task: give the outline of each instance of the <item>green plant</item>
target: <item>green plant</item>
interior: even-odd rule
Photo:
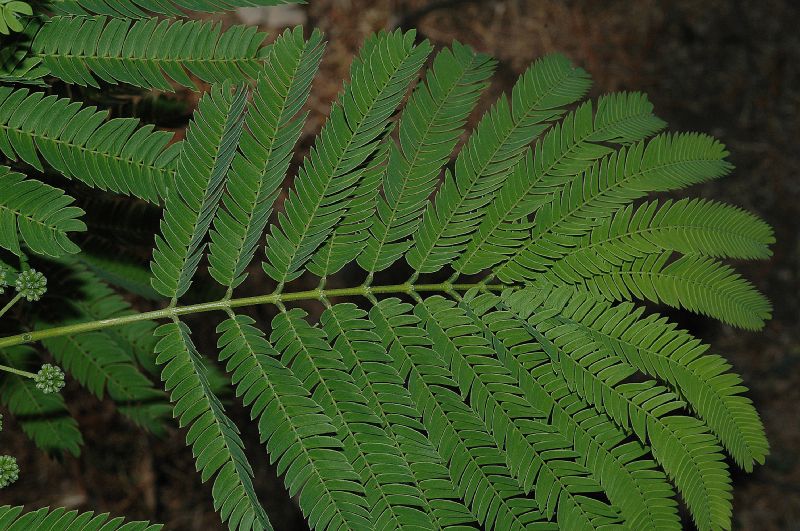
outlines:
[[[644,94],[621,92],[582,102],[591,82],[587,73],[556,54],[535,62],[479,122],[451,164],[451,156],[494,69],[494,61],[458,43],[437,53],[397,118],[393,118],[432,50],[413,33],[383,32],[367,40],[273,223],[272,214],[305,120],[304,106],[325,47],[320,32],[287,31],[266,47],[254,30],[144,17],[143,9],[176,16],[179,8],[211,9],[210,2],[60,0],[50,6],[70,15],[31,21],[28,49],[7,69],[6,78],[20,85],[54,78],[86,87],[120,83],[149,90],[212,83],[201,99],[183,141],[171,143],[169,133],[21,85],[0,88],[0,149],[11,164],[39,175],[38,181],[5,167],[0,174],[0,245],[21,260],[4,282],[19,286],[14,302],[38,299],[43,284],[27,263],[34,259],[68,286],[72,315],[21,314],[24,331],[0,339],[8,373],[0,399],[13,414],[64,408],[63,398],[31,390],[32,345],[42,343],[73,378],[99,396],[110,396],[133,421],[157,431],[165,405],[144,400],[162,396],[145,374],[160,365],[160,376],[204,481],[214,477],[213,506],[232,529],[271,529],[256,494],[240,435],[217,394],[213,368],[195,346],[185,316],[209,312],[218,317],[218,357],[292,494],[314,529],[551,529],[679,529],[675,486],[700,530],[731,527],[731,481],[724,451],[748,472],[769,450],[758,415],[727,362],[683,329],[632,301],[644,301],[690,310],[745,329],[759,329],[771,313],[768,300],[720,259],[766,259],[773,236],[768,224],[733,206],[700,199],[642,201],[651,192],[667,192],[725,176],[731,169],[724,146],[704,134],[667,134]],[[87,222],[115,228],[114,219],[84,212],[58,187],[55,175],[164,207],[150,263],[152,289],[136,280],[144,276],[134,262],[103,257],[74,243]],[[81,437],[70,417],[46,420],[49,435],[32,420],[21,425],[43,449],[77,451]],[[107,284],[166,301],[160,309],[138,313]],[[243,293],[258,261],[273,285],[266,293]],[[274,306],[275,317],[267,327],[246,314],[245,307]],[[322,304],[319,320],[311,320],[299,302]],[[228,0],[225,7],[276,3]]]

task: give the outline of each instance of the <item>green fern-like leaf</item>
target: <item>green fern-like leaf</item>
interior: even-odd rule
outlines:
[[[412,306],[394,298],[381,300],[374,308],[373,316],[379,329],[383,329],[386,344],[391,345],[392,365],[407,382],[407,387],[422,416],[421,421],[433,445],[437,447],[459,494],[479,521],[488,528],[519,530],[526,529],[529,524],[543,523],[545,519],[534,500],[524,497],[521,489],[508,470],[502,453],[498,450],[482,418],[448,387],[458,387],[444,361],[430,348],[431,342],[427,340],[425,331],[418,326],[420,319],[411,314]]]
[[[66,412],[59,397],[40,405],[24,378],[36,352],[17,345],[42,340],[80,383],[129,407],[152,390],[138,366],[154,372],[153,354],[204,481],[213,477],[212,502],[230,529],[269,529],[238,432],[216,395],[231,384],[258,429],[267,454],[313,529],[524,530],[680,529],[679,495],[700,531],[731,529],[733,488],[726,453],[745,471],[764,461],[769,450],[763,426],[739,376],[704,344],[643,304],[660,304],[699,313],[742,328],[760,329],[772,310],[766,298],[724,261],[769,257],[774,233],[762,220],[734,206],[701,199],[644,200],[650,192],[673,192],[729,174],[726,147],[702,133],[667,133],[644,94],[621,92],[582,102],[591,82],[585,72],[557,54],[535,62],[467,135],[464,129],[493,69],[494,61],[458,43],[438,53],[420,76],[432,46],[409,32],[383,32],[367,39],[327,120],[285,194],[281,188],[307,117],[303,110],[325,49],[321,33],[289,29],[264,48],[256,32],[151,18],[152,13],[167,15],[279,2],[182,0],[64,0],[51,6],[66,17],[46,19],[33,53],[43,53],[28,82],[43,69],[78,85],[124,83],[167,90],[175,83],[191,86],[190,72],[213,85],[198,104],[184,141],[167,148],[168,135],[31,89],[0,88],[0,149],[10,159],[45,171],[44,162],[70,179],[165,206],[151,263],[153,290],[140,290],[142,271],[125,255],[81,253],[61,260],[86,283],[86,296],[70,302],[79,314],[55,325],[0,339],[12,376],[2,381],[2,399],[40,446],[70,450],[81,440],[69,417],[32,425],[34,410]],[[78,230],[77,212],[61,192],[18,176],[4,178],[32,196],[1,196],[0,244],[25,257],[25,250],[56,257],[73,251],[66,234]],[[207,312],[225,314],[217,329],[219,354],[229,379],[196,351],[185,316]],[[89,214],[87,250],[112,233],[141,241],[140,232],[118,229],[148,209],[124,209],[109,229]],[[165,302],[159,309],[140,313],[91,273]],[[258,261],[266,274],[252,283],[261,293],[243,293]],[[54,28],[72,28],[79,37],[56,42]],[[23,66],[7,70],[12,79],[26,80]],[[273,312],[246,312],[254,305],[273,305]],[[89,211],[108,201],[80,202]],[[17,279],[17,267],[8,269],[6,282]],[[31,233],[34,221],[50,232]],[[124,412],[145,417],[146,407]],[[187,37],[184,47],[167,45]]]
[[[153,273],[153,287],[161,294],[175,299],[187,291],[202,255],[204,239],[211,223],[219,202],[227,172],[233,159],[235,147],[242,132],[242,120],[247,93],[239,88],[234,95],[228,85],[218,88],[206,95],[200,103],[179,158],[176,178],[167,197],[161,228],[163,237],[158,236],[151,266]]]
[[[557,511],[559,526],[564,527],[605,528],[617,522],[615,510],[585,496],[601,492],[599,484],[589,476],[588,471],[572,459],[578,455],[573,451],[572,444],[552,427],[540,421],[545,415],[528,401],[511,374],[501,363],[488,341],[480,336],[478,328],[465,313],[452,302],[440,297],[431,297],[414,310],[425,322],[436,352],[447,361],[463,395],[469,395],[472,407],[489,427],[500,449],[505,450],[508,466],[526,492],[533,491],[540,510],[551,519]],[[515,419],[526,419],[524,423],[514,422]]]
[[[279,227],[274,225],[267,240],[267,261],[263,266],[268,275],[281,284],[299,277],[299,268],[309,260],[316,249],[324,243],[344,214],[363,175],[362,166],[377,149],[377,141],[386,128],[386,123],[404,95],[408,85],[429,53],[430,47],[427,42],[417,46],[413,46],[414,32],[404,33],[397,31],[374,37],[365,43],[360,56],[353,62],[351,80],[333,108],[327,122],[298,175],[295,186],[284,205],[285,213],[280,219]]]
[[[509,176],[510,170],[523,156],[529,144],[564,112],[562,107],[574,102],[584,95],[589,86],[589,79],[583,70],[574,68],[565,58],[554,54],[538,61],[525,72],[514,87],[510,104],[505,96],[487,113],[457,158],[454,175],[448,174],[434,201],[424,212],[419,230],[414,237],[414,245],[406,255],[407,261],[416,271],[426,273],[435,272],[458,256],[466,246],[469,236],[481,221],[486,207]]]
[[[75,510],[69,511],[63,508],[52,509],[44,508],[33,511],[25,512],[22,506],[11,507],[7,505],[0,507],[0,528],[9,531],[61,531],[81,529],[101,529],[105,531],[158,531],[162,529],[162,525],[141,521],[134,521],[126,522],[120,517],[110,517],[108,513],[96,515],[92,512],[79,512]]]
[[[661,129],[665,124],[652,115],[652,107],[643,95],[620,93],[599,98],[597,113],[593,117],[591,102],[585,103],[555,126],[537,143],[533,152],[519,162],[488,208],[488,213],[479,226],[474,237],[463,254],[453,266],[457,272],[469,274],[478,273],[502,260],[503,252],[496,249],[522,244],[528,232],[528,224],[523,221],[549,200],[563,184],[589,168],[593,162],[612,152],[612,148],[604,144],[609,142],[628,143],[640,140]]]
[[[98,16],[94,17],[54,17],[47,20],[37,34],[32,47],[32,56],[40,59],[43,67],[48,69],[50,74],[75,85],[100,87],[98,81],[109,83],[125,83],[140,87],[172,91],[171,81],[190,88],[196,87],[188,73],[206,82],[239,81],[256,76],[267,49],[260,46],[266,36],[252,27],[234,26],[222,32],[220,25],[207,22],[174,22],[152,18],[136,21]],[[76,39],[63,39],[63,34],[76,34]]]
[[[342,442],[336,438],[336,430],[331,419],[311,397],[309,392],[295,375],[280,359],[280,355],[267,341],[259,330],[253,326],[254,320],[243,316],[235,316],[220,324],[220,360],[226,361],[238,394],[250,408],[253,420],[258,418],[259,431],[273,463],[277,463],[279,473],[286,473],[286,483],[291,495],[299,494],[300,506],[315,529],[365,528],[369,520],[368,508],[363,498],[364,492],[358,481],[358,477],[345,458]]]
[[[155,333],[161,338],[156,346],[157,362],[163,365],[162,376],[174,407],[174,414],[182,427],[189,427],[185,442],[191,446],[203,481],[215,476],[212,492],[215,510],[219,511],[223,521],[228,521],[229,528],[244,531],[272,530],[271,525],[264,510],[258,501],[252,485],[252,469],[247,461],[237,428],[225,414],[223,406],[213,393],[198,353],[189,336],[188,328],[182,323],[172,323],[161,326]]]
[[[620,208],[652,191],[666,191],[681,188],[723,176],[730,171],[730,164],[723,160],[727,153],[722,145],[710,137],[694,134],[669,135],[662,134],[645,143],[641,142],[613,153],[563,185],[551,200],[537,209],[531,228],[526,227],[522,240],[518,237],[497,246],[509,249],[503,252],[506,256],[492,269],[492,274],[506,283],[534,278],[536,271],[546,271],[551,267],[554,255],[558,256],[573,244],[574,238],[586,233],[604,218],[613,213],[614,207]]]
[[[516,378],[528,401],[539,406],[562,435],[572,440],[580,463],[584,464],[603,487],[613,505],[617,506],[631,529],[680,529],[673,489],[659,471],[655,462],[646,458],[649,448],[636,442],[628,442],[626,433],[614,424],[608,416],[596,411],[577,394],[570,390],[566,382],[553,371],[547,355],[539,344],[534,341],[513,313],[498,308],[500,304],[498,297],[492,294],[471,294],[461,305],[477,324],[482,327],[484,336],[491,341],[501,362]]]
[[[389,141],[391,148],[390,159],[383,176],[383,189],[386,199],[379,199],[363,253],[358,254],[359,265],[371,272],[384,270],[401,256],[411,246],[411,241],[406,239],[414,233],[419,223],[419,217],[436,185],[439,172],[448,160],[455,145],[463,130],[463,125],[485,86],[494,66],[489,57],[475,53],[467,47],[455,43],[452,50],[444,50],[437,55],[424,83],[416,89],[404,109],[399,128],[399,148]]]
[[[20,245],[21,241],[34,253],[55,257],[78,252],[79,248],[69,238],[69,232],[79,232],[86,229],[85,224],[77,218],[84,213],[81,209],[72,205],[74,200],[58,189],[36,180],[26,179],[22,174],[11,172],[6,166],[0,166],[0,187],[4,192],[0,199],[0,246],[18,255],[22,252]]]
[[[312,79],[319,65],[323,49],[320,33],[315,32],[309,41],[304,41],[300,27],[292,31],[287,30],[274,44],[259,79],[245,123],[247,130],[243,137],[239,151],[232,161],[222,208],[216,214],[209,257],[211,275],[223,285],[234,288],[245,279],[244,270],[252,260],[259,240],[267,224],[272,207],[289,165],[292,149],[300,134],[305,118],[300,109],[308,96]]]
[[[727,323],[749,329],[760,329],[771,314],[771,306],[764,296],[750,283],[734,272],[732,268],[711,259],[693,255],[687,255],[668,263],[671,252],[649,254],[607,269],[600,269],[592,273],[584,280],[561,280],[555,272],[542,275],[552,282],[581,285],[600,299],[615,300],[629,300],[633,298],[661,303],[678,308],[683,308],[713,317]]]
[[[474,518],[468,509],[460,502],[447,470],[443,467],[440,456],[427,437],[418,411],[398,372],[390,365],[391,359],[377,333],[377,326],[368,319],[365,311],[352,304],[342,303],[329,308],[323,315],[324,328],[334,341],[333,346],[341,355],[342,362],[367,403],[372,414],[380,420],[380,429],[373,427],[373,432],[383,438],[380,444],[386,464],[384,475],[389,476],[395,484],[402,477],[403,488],[389,490],[393,495],[387,499],[402,507],[403,521],[410,518],[420,527],[427,529],[443,529],[472,523]]]
[[[0,149],[10,160],[21,160],[39,170],[43,170],[42,159],[65,176],[76,179],[94,187],[135,196],[156,203],[163,197],[174,173],[173,162],[180,144],[167,147],[172,135],[149,126],[140,127],[137,119],[121,118],[108,119],[108,114],[67,99],[28,90],[0,87]]]
[[[561,288],[573,298],[568,311],[562,312],[559,318],[581,325],[596,340],[601,342],[620,358],[643,373],[670,383],[673,391],[683,397],[691,408],[705,420],[729,452],[744,469],[751,470],[755,463],[762,463],[768,451],[768,444],[756,410],[748,399],[742,395],[741,377],[728,371],[730,366],[720,356],[705,354],[709,347],[655,314],[643,317],[643,309],[631,304],[614,305],[594,299],[588,294]],[[578,313],[578,309],[590,305],[597,310]],[[601,320],[595,315],[604,315]]]
[[[638,383],[623,383],[625,379],[635,372],[633,368],[609,355],[600,344],[591,342],[590,336],[574,325],[563,324],[556,318],[544,312],[529,316],[524,327],[539,342],[554,364],[554,370],[562,374],[569,387],[599,411],[607,414],[622,428],[632,430],[642,442],[650,445],[654,456],[677,486],[692,511],[695,521],[700,529],[730,528],[730,475],[723,461],[721,450],[706,426],[695,418],[671,414],[685,406],[678,397],[653,381]],[[505,297],[509,305],[523,315],[529,314],[533,305],[530,300],[520,303],[520,298],[530,294],[522,291]]]

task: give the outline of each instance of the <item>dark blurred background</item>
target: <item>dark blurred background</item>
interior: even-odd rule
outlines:
[[[738,265],[774,301],[774,318],[761,333],[744,332],[688,315],[671,316],[726,356],[751,390],[749,394],[763,416],[772,449],[766,464],[749,475],[734,469],[734,527],[741,530],[800,530],[800,322],[798,318],[800,215],[800,3],[790,0],[739,1],[721,0],[630,0],[626,1],[486,0],[311,0],[308,6],[261,11],[247,10],[224,17],[225,23],[255,23],[274,34],[289,25],[320,26],[330,42],[311,100],[312,115],[307,126],[305,147],[319,127],[349,68],[351,60],[365,36],[379,28],[412,27],[439,47],[458,40],[499,59],[497,76],[482,105],[485,109],[535,58],[555,50],[565,54],[594,76],[593,96],[618,89],[647,91],[656,111],[676,131],[695,130],[712,134],[728,145],[736,171],[727,178],[692,190],[693,195],[732,202],[759,214],[774,226],[777,240],[772,261]],[[223,529],[211,507],[210,485],[201,485],[182,431],[175,429],[164,439],[148,436],[121,421],[112,407],[70,387],[66,398],[81,427],[86,443],[81,457],[54,461],[43,456],[11,425],[3,434],[5,448],[18,457],[22,470],[20,482],[0,495],[0,502],[96,509],[165,523],[168,529],[188,531]],[[305,524],[268,463],[254,427],[247,423],[247,414],[233,403],[228,407],[242,429],[257,476],[256,485],[277,530],[306,529]],[[191,105],[195,95],[182,93]]]

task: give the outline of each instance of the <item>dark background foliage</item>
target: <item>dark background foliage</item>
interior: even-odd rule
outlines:
[[[709,132],[727,144],[737,169],[729,178],[702,186],[699,196],[729,201],[760,214],[775,227],[777,240],[772,261],[742,264],[742,269],[774,302],[774,317],[762,333],[744,332],[678,312],[670,315],[725,355],[742,375],[764,420],[772,449],[767,464],[748,476],[734,469],[734,524],[737,529],[774,530],[800,529],[800,321],[800,271],[798,207],[800,194],[800,3],[790,0],[631,0],[621,1],[495,0],[310,0],[310,5],[254,19],[274,34],[286,23],[323,28],[330,43],[312,95],[304,147],[319,127],[348,70],[351,59],[365,36],[382,27],[415,27],[436,45],[445,45],[456,39],[498,58],[500,66],[483,108],[510,85],[529,63],[546,52],[561,51],[592,74],[595,81],[593,95],[615,90],[647,91],[658,113],[673,129]],[[35,450],[11,421],[3,434],[3,451],[17,456],[22,470],[20,482],[0,494],[0,502],[96,509],[162,522],[174,530],[214,530],[222,527],[211,508],[210,485],[201,485],[182,432],[172,428],[166,438],[151,437],[121,421],[111,403],[101,403],[70,385],[65,394],[87,442],[79,459],[50,460]],[[268,463],[254,426],[248,426],[247,415],[232,402],[230,411],[242,429],[257,476],[255,484],[277,529],[305,529],[305,524]],[[180,132],[197,95],[181,91],[171,103],[178,117],[164,121],[143,102],[133,102],[143,117]],[[214,353],[213,336],[197,334],[202,353]],[[240,22],[235,14],[227,16],[226,23]]]

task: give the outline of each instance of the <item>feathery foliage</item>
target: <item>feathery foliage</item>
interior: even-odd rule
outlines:
[[[0,382],[0,399],[40,448],[78,453],[81,436],[59,395],[42,395],[28,379],[37,352],[20,344],[40,341],[74,379],[98,396],[109,396],[131,420],[158,432],[168,397],[204,482],[213,478],[212,504],[231,530],[271,530],[238,431],[217,394],[230,383],[251,416],[271,461],[313,529],[524,530],[679,529],[678,494],[701,531],[731,528],[731,474],[725,454],[748,472],[770,452],[759,415],[729,364],[702,342],[641,303],[665,304],[747,329],[760,329],[772,311],[766,298],[724,260],[768,258],[774,238],[769,225],[737,207],[705,199],[644,199],[650,192],[671,192],[724,176],[732,170],[724,145],[701,133],[668,133],[643,93],[618,93],[583,102],[590,76],[558,54],[533,63],[467,135],[466,126],[494,68],[494,60],[459,43],[438,52],[424,69],[433,47],[410,32],[382,32],[366,40],[320,132],[285,193],[282,188],[306,121],[305,106],[325,48],[322,33],[288,29],[267,47],[256,30],[151,17],[283,3],[276,0],[60,0],[49,3],[56,14],[24,29],[34,44],[13,79],[44,72],[80,87],[125,84],[142,88],[209,87],[200,99],[183,141],[172,143],[169,134],[30,87],[0,87],[0,150],[13,167],[39,171],[35,180],[1,166],[0,223],[0,246],[17,256],[20,267],[3,266],[4,286],[35,275],[28,261],[44,264],[58,290],[42,298],[42,311],[14,312],[31,331],[0,339],[0,356],[9,375]],[[131,235],[118,226],[164,207],[149,266],[152,289],[141,287],[143,271],[127,248],[122,257],[93,252],[102,235],[92,212],[85,239],[82,213],[104,203],[93,196],[104,191],[133,196],[157,205],[122,211],[106,232]],[[187,315],[215,311],[224,315],[216,330],[219,361],[230,377],[213,377],[217,368],[194,346]],[[137,314],[116,288],[165,302],[159,309]],[[69,188],[76,201],[48,181],[54,172],[100,190]],[[275,306],[271,324],[242,308],[262,304]],[[49,300],[73,311],[54,322],[46,308]],[[160,374],[167,396],[155,389],[145,373]],[[250,275],[268,291],[247,294]],[[20,509],[3,508],[0,518],[17,519]],[[141,230],[134,239],[149,242],[153,231]],[[19,292],[2,313],[24,297]]]
[[[163,364],[162,379],[174,405],[173,413],[182,427],[189,427],[186,437],[186,444],[190,445],[203,481],[215,476],[213,487],[214,507],[231,529],[264,530],[272,529],[266,514],[258,501],[252,485],[252,470],[244,454],[243,444],[236,427],[224,413],[222,404],[214,394],[197,351],[189,336],[189,329],[183,323],[169,323],[161,326],[155,333],[161,338],[155,349],[158,363]]]
[[[106,531],[159,531],[163,526],[141,521],[134,521],[126,522],[120,517],[110,517],[108,513],[95,515],[92,511],[80,513],[76,510],[68,511],[63,508],[52,509],[46,508],[28,512],[24,512],[24,508],[20,506],[14,507],[7,505],[0,507],[0,528],[10,531],[63,531],[79,529],[102,529]]]
[[[267,238],[267,260],[263,266],[268,275],[281,284],[296,278],[301,274],[299,270],[325,241],[343,217],[356,192],[359,181],[364,181],[364,165],[375,152],[382,134],[386,131],[388,120],[402,99],[411,80],[431,50],[429,44],[413,45],[414,33],[396,32],[376,35],[367,41],[352,66],[351,80],[332,109],[328,120],[300,171],[285,203],[283,213]]]
[[[207,83],[244,80],[255,76],[268,49],[260,46],[265,36],[253,27],[234,26],[222,32],[220,24],[195,21],[188,22],[163,20],[151,18],[134,21],[97,16],[93,17],[54,17],[46,21],[38,32],[32,46],[32,56],[38,58],[50,74],[71,84],[99,87],[99,81],[112,84],[125,83],[139,87],[173,91],[172,82],[191,88],[197,88],[189,73]],[[76,34],[75,40],[63,39],[63,34]]]
[[[69,232],[79,232],[85,230],[85,224],[78,219],[83,213],[81,209],[72,205],[74,200],[59,189],[33,179],[26,179],[24,175],[9,171],[8,167],[0,166],[0,189],[5,190],[0,200],[0,246],[18,255],[22,253],[20,245],[21,240],[33,252],[56,257],[78,252],[79,248],[69,239]]]
[[[424,82],[414,92],[404,108],[398,132],[399,146],[389,143],[391,151],[389,161],[383,176],[383,197],[378,199],[375,218],[372,222],[364,251],[358,255],[359,264],[369,272],[381,271],[387,268],[408,250],[412,242],[406,239],[418,228],[420,215],[436,185],[441,168],[447,163],[459,137],[463,132],[463,126],[493,70],[493,61],[487,56],[475,53],[467,47],[454,43],[452,50],[446,49],[437,54]]]
[[[180,143],[167,147],[171,137],[169,133],[157,131],[150,125],[139,127],[139,120],[128,118],[109,119],[109,114],[92,107],[83,107],[80,103],[35,91],[0,86],[0,151],[11,161],[22,161],[40,171],[44,170],[42,159],[64,176],[79,180],[92,187],[131,195],[156,203],[163,197],[174,173],[174,162]]]
[[[223,285],[234,288],[245,279],[244,270],[252,260],[259,240],[268,222],[271,210],[288,168],[293,148],[300,134],[305,118],[300,111],[309,94],[312,80],[320,62],[323,50],[321,33],[315,32],[308,41],[304,41],[300,27],[284,34],[272,45],[272,51],[259,76],[245,122],[246,130],[239,149],[231,163],[231,172],[226,181],[226,191],[214,222],[209,257],[211,275]]]
[[[153,287],[161,294],[174,299],[187,292],[201,257],[204,247],[203,240],[215,214],[223,189],[224,181],[235,152],[231,147],[237,144],[242,133],[244,108],[246,101],[246,91],[238,90],[235,95],[231,94],[228,86],[222,86],[206,95],[199,104],[195,119],[190,126],[178,160],[176,177],[167,196],[161,228],[161,235],[157,238],[151,268],[154,272]]]

